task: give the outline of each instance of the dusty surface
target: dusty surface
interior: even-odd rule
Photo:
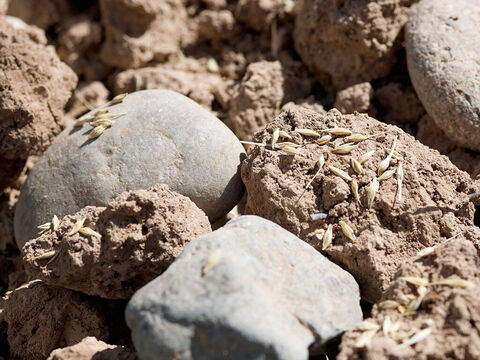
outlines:
[[[40,278],[50,284],[84,292],[91,295],[99,295],[105,298],[128,298],[139,288],[163,272],[180,253],[190,240],[211,231],[207,216],[191,202],[188,198],[169,190],[165,185],[157,185],[147,190],[140,190],[122,193],[105,207],[86,207],[72,216],[63,217],[58,231],[48,231],[36,239],[28,242],[23,249],[26,269],[32,278]],[[85,225],[93,228],[102,236],[86,236],[79,233],[68,235],[75,223],[82,218],[87,219]],[[53,249],[60,253],[57,258],[48,265],[49,259],[35,261],[35,257]]]
[[[72,345],[87,336],[93,336],[103,340],[108,337],[108,327],[93,299],[89,300],[86,296],[69,290],[49,286],[39,280],[35,280],[5,295],[3,305],[5,320],[8,324],[8,337],[11,353],[15,356],[26,359],[45,359],[53,349]]]
[[[296,49],[303,61],[322,83],[327,84],[332,83],[338,90],[351,85],[379,78],[388,74],[396,60],[395,56],[397,51],[401,48],[401,31],[408,18],[410,7],[418,0],[384,0],[378,1],[360,0],[349,0],[339,3],[334,0],[300,0],[296,6],[296,14],[294,41]]]
[[[393,282],[382,299],[398,301],[406,296],[417,298],[421,289],[406,282],[403,277],[412,277],[423,278],[430,282],[458,279],[470,281],[472,287],[464,288],[444,285],[428,286],[418,311],[411,315],[402,315],[397,308],[383,309],[378,304],[373,307],[372,318],[364,322],[373,331],[352,330],[343,335],[339,360],[374,359],[381,359],[399,360],[403,359],[438,360],[447,358],[456,359],[476,359],[480,357],[480,335],[479,320],[480,308],[477,300],[480,295],[480,260],[477,250],[470,241],[456,239],[438,246],[433,254],[417,260],[410,260],[400,266]],[[430,329],[431,333],[418,343],[399,349],[400,339],[407,340],[420,331]],[[411,334],[405,336],[402,332]]]
[[[135,355],[121,346],[110,345],[93,337],[85,337],[82,341],[74,345],[64,348],[54,350],[49,356],[47,360],[133,360],[137,359]]]
[[[344,114],[350,114],[355,111],[363,113],[367,113],[371,107],[371,101],[374,94],[374,90],[369,82],[366,82],[358,84],[349,87],[337,93],[334,105],[334,107]]]
[[[2,100],[0,107],[0,138],[2,145],[0,152],[0,158],[8,159],[7,163],[18,158],[19,164],[13,166],[16,173],[22,168],[24,160],[30,155],[41,153],[52,141],[55,135],[60,132],[62,124],[63,108],[70,97],[77,80],[76,75],[64,64],[60,62],[53,49],[37,43],[24,30],[16,30],[0,18],[0,56],[2,60],[0,67],[0,96]],[[2,179],[9,174],[2,174]]]
[[[342,116],[338,110],[332,110],[324,116],[305,109],[285,111],[254,137],[254,141],[270,143],[274,129],[279,128],[292,134],[294,142],[301,144],[300,155],[290,156],[282,155],[281,151],[258,146],[242,165],[242,177],[248,193],[246,212],[264,217],[279,224],[321,250],[323,244],[312,233],[318,229],[326,229],[328,224],[333,224],[333,244],[324,251],[332,260],[354,275],[360,286],[363,298],[372,302],[378,299],[389,284],[397,266],[423,248],[439,242],[443,239],[460,233],[480,247],[480,230],[473,226],[475,208],[468,200],[467,194],[480,190],[473,185],[468,174],[457,169],[448,159],[429,149],[395,126],[385,125],[363,114]],[[391,147],[395,136],[399,136],[397,150],[403,161],[404,176],[401,201],[397,201],[397,183],[395,176],[382,182],[370,210],[367,205],[367,188],[377,174],[378,164],[388,156],[385,149]],[[318,130],[331,128],[335,125],[366,135],[380,134],[374,138],[362,142],[348,155],[333,154],[331,149],[346,142],[342,136],[336,137],[328,144],[321,146],[315,143],[317,138],[300,136],[291,131],[297,127]],[[359,203],[355,200],[350,189],[351,184],[328,170],[329,164],[342,169],[359,183]],[[375,150],[374,155],[363,166],[363,174],[355,175],[350,165],[351,157],[358,158],[370,150]],[[343,235],[337,223],[343,219],[352,229],[357,238],[353,241]],[[316,163],[322,153],[325,159],[325,165],[303,196],[299,199],[318,167]],[[326,221],[312,221],[309,214],[328,213]],[[389,170],[398,168],[399,160],[392,159]]]

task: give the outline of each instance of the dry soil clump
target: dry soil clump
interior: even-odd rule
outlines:
[[[480,231],[474,224],[474,207],[467,195],[478,191],[467,174],[457,169],[448,159],[429,149],[395,126],[383,124],[363,114],[345,115],[334,109],[323,115],[304,109],[298,108],[284,111],[262,131],[255,135],[254,141],[265,145],[257,146],[242,164],[242,177],[248,193],[246,212],[264,217],[277,223],[325,253],[335,262],[353,274],[360,285],[363,297],[372,302],[378,299],[389,284],[398,265],[422,249],[460,233],[480,247]],[[391,149],[395,143],[395,150],[390,158]],[[270,145],[276,141],[275,148]]]

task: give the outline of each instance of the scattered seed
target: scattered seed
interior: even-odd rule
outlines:
[[[297,128],[293,131],[305,136],[316,137],[321,137],[321,135],[317,132],[313,130],[309,129]]]
[[[101,120],[113,120],[123,116],[127,114],[125,112],[123,113],[114,113],[116,114],[110,113],[103,114],[96,116],[95,115],[94,121]]]
[[[47,265],[51,263],[56,260],[60,252],[58,249],[56,252],[55,250],[55,254],[47,263]]]
[[[475,285],[471,282],[466,280],[460,279],[446,279],[442,280],[429,283],[429,285],[433,286],[438,285],[444,285],[448,286],[464,288],[468,288],[473,286]]]
[[[79,127],[86,123],[91,121],[92,119],[93,121],[94,116],[90,114],[91,115],[85,115],[81,117],[74,123],[73,127]]]
[[[323,237],[322,250],[327,250],[325,249],[329,247],[332,242],[333,236],[333,229],[332,224],[329,224],[325,233]]]
[[[364,331],[361,335],[356,342],[354,346],[357,348],[363,348],[369,345],[372,339],[375,335],[377,331],[375,330],[371,330],[367,331]]]
[[[280,148],[282,149],[281,150],[284,154],[292,156],[301,154],[301,152],[294,147],[290,146],[284,146]]]
[[[397,140],[398,137],[396,136],[394,140],[394,142],[391,151],[385,159],[380,162],[378,169],[378,176],[380,176],[387,170],[390,165],[390,162],[393,155],[394,150],[396,146]]]
[[[360,164],[362,165],[372,157],[372,155],[376,152],[373,150],[368,152],[367,152],[360,156],[359,161]]]
[[[391,300],[386,300],[381,302],[377,305],[382,309],[386,310],[389,309],[397,309],[400,305],[397,301]]]
[[[47,230],[51,228],[52,227],[52,223],[51,222],[47,222],[47,223],[42,224],[36,227],[39,229],[42,230]]]
[[[202,271],[202,275],[207,275],[218,263],[220,259],[221,253],[220,249],[217,249],[211,254],[207,260],[205,265]]]
[[[414,300],[410,302],[407,308],[410,313],[414,313],[417,311],[421,304],[425,296],[428,292],[427,287],[423,286],[419,286],[417,289],[418,294],[419,294]]]
[[[356,329],[362,331],[371,331],[373,330],[378,331],[380,328],[381,327],[377,324],[371,321],[370,321],[367,320],[362,322],[356,326]]]
[[[356,237],[353,230],[348,224],[343,221],[339,221],[339,224],[341,228],[343,233],[349,240],[354,241],[356,240]]]
[[[316,213],[314,214],[310,214],[310,217],[312,221],[324,220],[325,219],[329,216],[328,215],[327,213]]]
[[[284,130],[280,130],[279,133],[279,137],[284,138],[291,140],[292,138],[292,136],[285,131]]]
[[[435,250],[436,246],[431,246],[433,247],[428,247],[421,250],[417,252],[415,259],[415,260],[429,255],[433,253]]]
[[[102,235],[89,227],[83,227],[78,230],[78,232],[81,234],[85,236],[93,236],[101,238],[102,236]]]
[[[67,235],[71,236],[72,235],[76,234],[83,226],[86,219],[87,218],[81,218],[75,223],[71,230]]]
[[[282,148],[283,147],[288,146],[296,148],[300,147],[300,145],[292,142],[279,142],[281,143],[276,143],[276,145],[278,148]]]
[[[240,141],[240,143],[250,145],[260,146],[263,147],[270,146],[270,145],[265,143],[261,143],[246,141]]]
[[[317,143],[320,145],[323,145],[329,142],[332,138],[332,136],[327,134],[328,135],[324,135],[318,139]]]
[[[334,148],[332,151],[333,153],[338,154],[348,154],[356,148],[356,145],[355,145],[351,143],[347,143]]]
[[[383,174],[378,177],[378,181],[384,181],[389,179],[395,174],[396,170],[397,169],[392,169],[385,171]]]
[[[52,219],[53,230],[55,231],[59,229],[60,225],[60,222],[57,216],[55,214]]]
[[[94,114],[94,116],[98,116],[104,114],[109,113],[109,109],[99,109],[101,110],[97,110]]]
[[[55,250],[52,250],[40,255],[33,258],[31,259],[35,261],[39,260],[42,260],[49,259],[55,256],[56,252]]]
[[[359,175],[361,175],[363,172],[363,168],[359,161],[352,157],[351,160],[351,165],[353,170]]]
[[[347,135],[347,136],[352,134],[351,130],[344,128],[336,127],[334,128],[326,129],[321,131],[321,132],[325,132],[330,134],[339,136],[343,136]]]
[[[278,128],[277,127],[273,133],[271,141],[271,145],[272,149],[275,149],[275,145],[277,142],[279,138],[279,135],[280,129]]]
[[[432,330],[431,328],[426,328],[422,330],[421,330],[414,335],[409,339],[403,342],[401,343],[403,344],[397,345],[394,349],[394,351],[400,350],[415,344],[423,340],[431,334]]]
[[[402,155],[401,155],[396,151],[394,151],[393,154],[392,158],[393,158],[399,161],[403,161],[404,159]],[[390,148],[384,148],[384,151],[388,154],[390,153],[392,149]]]
[[[354,179],[352,179],[350,186],[351,186],[351,190],[356,201],[359,202],[360,202],[359,194],[358,189],[358,184],[356,180]]]
[[[107,128],[111,127],[114,123],[114,121],[113,120],[99,119],[97,120],[95,120],[89,124],[93,126],[94,127],[102,126],[106,128]]]
[[[331,172],[340,177],[346,181],[351,181],[352,179],[346,172],[340,169],[330,165],[329,164],[328,168]]]
[[[371,182],[368,188],[367,198],[367,202],[368,208],[371,208],[373,204],[375,197],[379,189],[379,183],[376,177]]]
[[[402,195],[402,186],[404,175],[402,162],[399,162],[396,173],[397,183],[397,201],[401,201]]]
[[[123,102],[123,101],[128,94],[129,93],[124,93],[116,96],[110,101],[110,105],[118,104],[119,103]]]
[[[89,140],[97,138],[106,130],[106,127],[104,126],[97,126],[89,133],[88,138]]]
[[[427,286],[429,285],[429,281],[427,279],[415,277],[402,277],[401,279],[405,280],[406,282],[416,286]]]
[[[325,163],[325,159],[323,154],[321,154],[319,159],[317,163],[319,167],[319,169],[322,169]]]
[[[384,133],[380,133],[372,135],[365,135],[357,133],[355,134],[353,134],[345,138],[345,141],[350,142],[359,142],[364,141],[369,139],[383,134]]]

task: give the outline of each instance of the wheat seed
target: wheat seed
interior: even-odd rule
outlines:
[[[40,255],[33,258],[32,259],[33,261],[49,259],[55,256],[56,251],[54,250],[52,250]]]
[[[421,250],[417,252],[415,259],[416,260],[429,255],[433,253],[435,250],[436,246],[431,246],[433,247],[428,247]]]
[[[429,283],[430,286],[441,285],[451,286],[453,287],[468,288],[473,286],[475,285],[471,282],[466,280],[460,279],[446,279],[442,280]]]
[[[322,241],[325,233],[325,230],[323,229],[318,229],[314,231],[314,234],[317,239],[317,240]]]
[[[319,167],[319,169],[322,169],[325,163],[325,159],[323,154],[321,154],[319,159],[317,163]]]
[[[380,133],[372,135],[365,135],[357,133],[355,133],[345,138],[345,141],[350,142],[359,142],[364,141],[369,139],[383,134],[384,133]]]
[[[58,249],[56,252],[55,250],[55,254],[47,263],[47,265],[51,263],[56,260],[60,252]]]
[[[355,145],[351,143],[347,143],[334,148],[332,151],[332,152],[336,154],[340,154],[345,155],[343,154],[348,154],[356,148],[356,145]]]
[[[402,277],[401,279],[405,280],[406,282],[416,286],[427,286],[429,285],[429,281],[425,279],[416,277]]]
[[[104,114],[109,113],[109,109],[99,109],[101,110],[97,110],[94,114],[94,116],[98,116]]]
[[[319,140],[318,138],[317,144],[319,145],[323,145],[329,142],[332,138],[332,136],[327,134],[328,135],[323,135]]]
[[[399,201],[400,203],[402,196],[402,186],[404,175],[402,162],[399,162],[397,169],[396,175],[397,181],[397,201]]]
[[[83,116],[77,120],[76,121],[73,126],[74,127],[79,127],[86,123],[91,121],[95,117],[92,115],[85,115]]]
[[[362,165],[372,157],[375,152],[374,150],[367,152],[360,156],[359,161],[360,164]]]
[[[396,151],[394,151],[393,154],[392,158],[397,160],[398,161],[402,161],[404,160],[403,156],[402,156]],[[390,148],[384,148],[384,151],[388,154],[390,153],[392,149]]]
[[[211,73],[218,73],[220,69],[218,64],[216,60],[213,58],[209,58],[206,65],[207,71]]]
[[[217,249],[211,254],[207,260],[205,265],[203,268],[202,273],[204,276],[208,274],[218,263],[220,259],[221,255],[221,253],[220,249]]]
[[[110,105],[118,104],[119,103],[123,102],[123,101],[128,94],[129,93],[124,93],[116,96],[110,101]]]
[[[285,154],[291,156],[298,155],[302,153],[294,147],[290,146],[283,146],[282,148],[281,146],[281,151]]]
[[[42,230],[47,230],[51,228],[52,224],[51,222],[47,222],[47,223],[42,224],[36,227],[39,229]]]
[[[60,222],[57,216],[55,214],[52,219],[53,230],[55,231],[59,229],[60,225]]]
[[[279,138],[279,135],[280,129],[278,128],[277,127],[273,133],[271,141],[271,145],[272,149],[275,149],[275,145],[277,142]]]
[[[330,134],[339,136],[343,136],[347,135],[347,136],[352,134],[351,130],[344,128],[336,127],[334,128],[326,129],[321,131],[321,132],[325,132]]]
[[[398,137],[396,136],[394,140],[394,142],[391,151],[385,159],[380,162],[378,169],[378,176],[380,176],[387,170],[390,165],[390,162],[394,151],[396,146],[397,140]]]
[[[367,197],[367,202],[368,208],[371,208],[373,204],[375,197],[379,189],[379,183],[376,177],[371,182],[368,188]]]
[[[360,202],[359,194],[358,189],[358,184],[356,180],[354,179],[352,179],[350,186],[351,186],[351,190],[356,201],[359,202]]]
[[[387,300],[380,302],[378,305],[380,308],[385,310],[390,309],[397,309],[400,305],[397,301],[391,300]]]
[[[278,142],[280,143],[276,143],[276,147],[281,148],[287,146],[296,148],[300,147],[300,145],[292,142]]]
[[[352,157],[351,160],[351,165],[353,170],[359,175],[361,175],[363,172],[363,168],[359,161]]]
[[[323,237],[322,250],[327,250],[325,249],[329,247],[332,242],[333,234],[333,228],[332,224],[329,224],[326,231],[325,232]]]
[[[125,111],[124,113],[114,113],[116,114],[110,113],[103,114],[96,116],[95,115],[94,121],[101,120],[113,120],[126,115]]]
[[[401,343],[403,344],[398,345],[394,348],[394,352],[405,348],[415,344],[423,340],[431,334],[432,330],[431,328],[426,328],[422,330],[421,330],[414,335],[409,339],[403,342]]]
[[[102,236],[102,235],[89,227],[83,227],[78,230],[78,232],[81,234],[85,236],[92,236],[101,238]]]
[[[309,129],[297,128],[293,131],[302,135],[312,137],[321,137],[321,135],[317,132],[313,130]]]
[[[419,295],[412,301],[411,301],[407,307],[408,311],[413,314],[417,311],[421,304],[424,298],[428,292],[427,287],[423,286],[418,286],[417,291]]]
[[[328,168],[331,172],[340,177],[346,181],[351,181],[352,179],[346,172],[340,169],[330,165],[329,164]]]
[[[378,177],[378,181],[384,181],[389,179],[395,174],[396,170],[397,169],[391,169],[386,171],[381,175]]]
[[[113,120],[99,119],[100,120],[95,120],[89,124],[94,127],[102,126],[106,128],[107,128],[111,127],[114,123],[114,121]]]
[[[369,331],[374,330],[376,331],[380,329],[380,326],[377,324],[371,321],[365,320],[356,326],[355,329],[362,331]]]
[[[284,138],[291,140],[292,138],[292,136],[285,131],[284,130],[280,130],[279,133],[279,137]]]
[[[76,234],[83,226],[86,219],[87,218],[81,218],[75,223],[71,230],[67,235],[71,236],[72,235]]]
[[[356,240],[356,237],[353,230],[348,224],[343,221],[339,221],[339,224],[341,228],[343,233],[349,240],[354,241]]]
[[[88,138],[90,140],[97,138],[106,130],[106,127],[104,126],[97,126],[89,133]]]

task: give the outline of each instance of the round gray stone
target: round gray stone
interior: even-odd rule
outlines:
[[[219,119],[187,97],[169,90],[147,90],[129,94],[121,103],[109,107],[111,113],[127,113],[122,117],[116,119],[114,125],[95,140],[86,140],[91,127],[88,123],[79,128],[67,127],[35,165],[23,187],[16,208],[14,221],[16,241],[20,248],[29,240],[37,236],[37,226],[48,221],[56,214],[60,219],[67,214],[73,214],[87,205],[103,206],[124,191],[149,188],[157,183],[165,183],[172,190],[187,196],[214,221],[226,214],[240,199],[244,190],[238,171],[241,160],[245,155],[243,147],[236,137]]]
[[[406,27],[406,36],[408,68],[415,89],[426,110],[440,128],[454,141],[459,145],[480,152],[480,0],[422,0],[415,9]]]
[[[218,230],[191,241],[172,265],[160,276],[136,292],[126,308],[126,321],[132,332],[132,339],[140,359],[144,360],[163,359],[222,359],[237,360],[249,359],[306,360],[309,354],[319,354],[323,352],[325,345],[362,320],[359,287],[351,275],[327,259],[312,247],[275,223],[256,216],[242,216],[234,219]]]

